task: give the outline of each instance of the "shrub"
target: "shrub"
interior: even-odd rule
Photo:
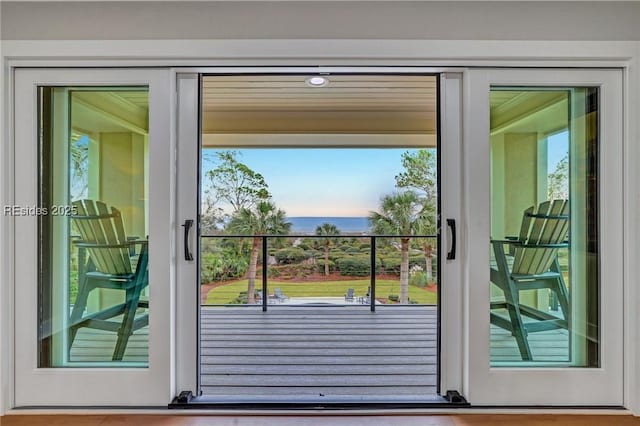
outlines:
[[[382,264],[384,268],[385,273],[398,275],[400,274],[401,258],[398,254],[393,256],[382,256]],[[424,265],[425,261],[424,256],[419,255],[409,256],[409,267],[410,269],[416,265]]]
[[[337,258],[336,265],[342,276],[369,276],[371,273],[371,261],[369,256],[346,256],[338,259]],[[376,260],[376,269],[375,273],[379,273],[380,269],[380,263]]]
[[[322,251],[317,250],[313,249],[307,249],[304,251],[305,257],[307,259],[315,257],[320,257],[320,256],[324,257],[324,252]]]
[[[339,250],[331,250],[329,253],[329,259],[337,263],[338,259],[348,256],[343,252]],[[324,257],[324,253],[323,255],[318,256],[318,260]]]
[[[300,262],[306,258],[305,251],[298,247],[292,247],[288,248],[284,248],[276,251],[274,255],[276,259],[279,264],[289,264],[296,263]]]
[[[341,275],[348,276],[367,276],[371,274],[370,267],[370,259],[367,257],[357,256],[349,256],[338,259],[336,263]]]
[[[227,304],[231,304],[235,305],[239,304],[243,305],[248,303],[248,300],[247,291],[241,291],[237,297]],[[254,300],[258,300],[259,293],[258,293],[257,289],[254,294],[255,296]]]
[[[316,262],[316,268],[318,272],[324,273],[325,267],[325,261],[323,256],[322,258],[318,258]],[[329,269],[330,273],[335,271],[336,267],[336,263],[330,259],[328,261]]]
[[[243,277],[247,270],[248,266],[248,260],[243,256],[239,256],[225,251],[218,253],[202,253],[201,262],[201,282],[204,284],[216,281],[235,279]]]
[[[268,278],[277,278],[281,276],[282,274],[280,267],[276,266],[270,266],[269,268],[268,266],[267,272]]]
[[[388,297],[388,300],[394,302],[399,302],[399,295],[394,294],[390,294]]]
[[[278,278],[282,279],[301,278],[307,277],[315,272],[317,265],[311,264],[287,264],[283,265],[271,266],[267,268],[268,278]]]
[[[354,254],[360,254],[361,252],[361,248],[351,247],[344,251],[347,253]]]
[[[427,275],[418,265],[411,268],[410,273],[409,280],[409,284],[419,287],[424,287],[428,284]]]
[[[352,246],[350,245],[344,244],[340,246],[339,245],[338,249],[343,252],[347,252],[348,250],[352,248]]]

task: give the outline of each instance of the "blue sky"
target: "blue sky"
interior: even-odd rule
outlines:
[[[548,172],[550,173],[554,171],[557,164],[568,152],[568,142],[569,135],[568,131],[564,131],[548,137],[547,152],[547,156]]]
[[[395,176],[402,171],[401,154],[411,149],[391,149],[387,148],[371,149],[291,149],[272,148],[268,149],[242,149],[239,160],[255,171],[263,175],[276,204],[287,212],[289,217],[304,216],[337,216],[350,217],[367,216],[370,211],[377,208],[381,196],[395,190]],[[211,169],[211,162],[203,161],[203,170]]]
[[[367,216],[371,210],[376,210],[381,196],[395,191],[395,176],[402,171],[401,160],[402,153],[416,150],[407,148],[397,149],[386,148],[322,149],[253,148],[237,150],[241,153],[238,160],[264,176],[276,205],[285,210],[289,217],[306,216],[329,216],[356,217]],[[568,146],[568,132],[562,132],[549,137],[548,152],[548,172],[554,171],[556,165],[566,154]],[[203,163],[203,171],[213,168],[214,149],[207,149]]]

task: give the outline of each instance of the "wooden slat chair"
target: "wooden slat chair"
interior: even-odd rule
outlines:
[[[86,263],[78,266],[83,273],[79,273],[78,294],[70,316],[69,345],[70,350],[79,328],[85,327],[116,332],[118,336],[112,359],[115,361],[122,360],[129,338],[134,331],[148,325],[148,311],[136,317],[136,311],[140,308],[148,309],[148,301],[140,300],[141,293],[148,284],[148,245],[146,240],[131,239],[126,237],[120,211],[114,207],[110,208],[103,202],[86,199],[72,202],[77,214],[71,216],[80,236],[80,240],[73,241],[80,251],[88,254]],[[89,295],[93,290],[99,288],[120,290],[125,292],[125,302],[84,315]],[[136,265],[134,270],[136,245],[140,247]]]
[[[563,276],[559,266],[557,255],[559,249],[568,247],[567,237],[569,229],[569,200],[554,200],[541,203],[536,211],[533,206],[525,210],[519,237],[509,237],[505,240],[491,240],[495,259],[491,268],[491,281],[503,291],[505,302],[491,302],[490,323],[512,332],[516,340],[523,360],[532,360],[532,354],[527,337],[527,333],[561,328],[568,329],[569,309],[569,299]],[[519,298],[519,291],[548,288],[556,295],[564,318],[560,318],[549,313],[520,303]],[[498,309],[507,309],[508,318],[492,311]],[[537,321],[524,322],[523,315]]]

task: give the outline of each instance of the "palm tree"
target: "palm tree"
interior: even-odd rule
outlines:
[[[256,277],[258,256],[261,249],[262,238],[266,235],[279,235],[288,234],[292,224],[286,221],[286,215],[284,211],[276,207],[275,204],[269,201],[259,201],[252,209],[246,208],[242,208],[233,216],[228,225],[228,230],[237,234],[253,236],[252,245],[248,270],[248,285],[247,290],[248,304],[255,304],[255,281]],[[263,268],[267,266],[263,264]]]
[[[399,193],[395,193],[384,196],[381,200],[379,212],[370,212],[369,219],[372,231],[376,234],[396,235],[400,236],[401,248],[400,287],[400,303],[408,304],[409,260],[409,248],[412,235],[420,234],[428,220],[428,214],[420,197],[412,190]]]
[[[436,234],[436,206],[434,200],[422,197],[420,198],[423,205],[423,214],[421,215],[422,219],[419,224],[419,229],[416,229],[417,233],[421,235],[432,235]],[[429,237],[424,238],[419,238],[418,242],[421,246],[424,253],[426,266],[425,272],[428,282],[431,283],[433,279],[432,260],[434,255],[433,238]]]
[[[329,250],[331,243],[335,243],[337,239],[335,236],[340,235],[340,231],[334,224],[324,223],[318,226],[315,231],[315,235],[325,237],[320,239],[324,246],[324,270],[325,276],[329,276]],[[334,236],[332,239],[331,236]]]

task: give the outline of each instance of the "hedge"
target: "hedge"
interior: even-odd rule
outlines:
[[[298,263],[302,261],[307,258],[304,250],[300,248],[296,247],[290,247],[277,250],[274,254],[275,258],[279,264],[289,264]]]
[[[399,256],[388,256],[386,257],[382,257],[382,265],[384,268],[384,272],[388,274],[393,274],[400,275],[401,257]],[[409,268],[415,265],[418,265],[424,268],[425,266],[425,257],[421,255],[413,255],[409,257]]]
[[[369,276],[371,273],[371,261],[369,256],[346,256],[336,260],[336,265],[342,276]],[[376,261],[376,273],[379,273],[380,269],[380,265],[378,261]]]

